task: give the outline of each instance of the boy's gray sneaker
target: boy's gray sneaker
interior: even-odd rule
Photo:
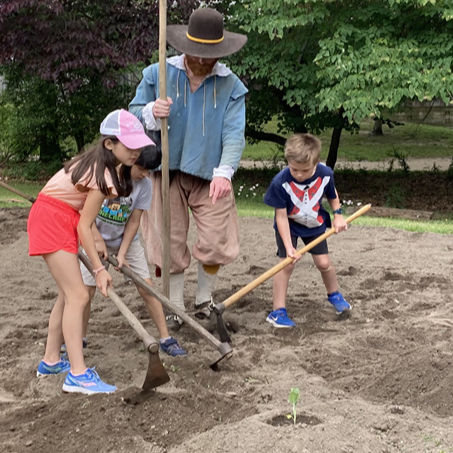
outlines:
[[[166,322],[167,326],[170,331],[176,332],[179,330],[183,323],[183,321],[179,316],[175,315],[167,315],[166,318]]]

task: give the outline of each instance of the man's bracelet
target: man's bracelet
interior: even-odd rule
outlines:
[[[342,208],[340,208],[333,211],[334,216],[335,215],[342,215],[343,213],[343,212]]]

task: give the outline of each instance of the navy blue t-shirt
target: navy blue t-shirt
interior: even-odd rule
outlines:
[[[326,231],[326,227],[331,227],[331,221],[329,213],[322,206],[322,199],[324,195],[329,199],[334,199],[337,197],[335,189],[333,170],[323,164],[318,163],[314,175],[303,182],[299,182],[292,176],[288,167],[283,170],[274,177],[264,197],[264,203],[277,209],[287,209],[291,235],[298,237],[318,236]],[[273,228],[277,229],[276,221]]]

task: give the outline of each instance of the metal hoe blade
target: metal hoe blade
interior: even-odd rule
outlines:
[[[143,326],[111,287],[108,287],[107,292],[109,297],[114,303],[123,316],[124,316],[143,342],[145,347],[148,352],[149,361],[148,366],[147,373],[143,387],[142,385],[143,390],[149,390],[164,384],[170,380],[168,375],[160,360],[158,352],[159,350],[159,345],[155,338],[150,335]],[[88,258],[79,250],[78,256],[79,258],[91,273],[94,275],[92,266]]]
[[[164,384],[170,381],[169,376],[160,360],[158,350],[159,352],[159,346],[153,343],[147,348],[149,361],[147,372],[144,383],[142,387],[143,391],[148,391]]]
[[[231,338],[228,333],[226,325],[221,313],[212,302],[209,306],[210,314],[210,318],[212,322],[214,316],[215,318],[217,329],[220,339],[222,343],[231,343]]]
[[[219,359],[211,364],[210,363],[210,368],[214,371],[219,371],[218,366],[219,362],[220,362],[224,359],[230,359],[233,353],[233,351],[231,347],[228,343],[222,343],[219,349],[219,351],[222,355]]]
[[[207,331],[187,314],[173,305],[167,298],[134,272],[124,265],[120,270],[121,272],[133,280],[135,284],[142,288],[154,297],[167,309],[178,316],[190,327],[194,330],[221,354],[220,358],[210,365],[211,369],[217,370],[219,362],[226,358],[231,358],[233,351],[229,343],[231,341],[225,326],[223,330],[226,335],[226,340],[224,336],[221,342]],[[108,256],[108,260],[113,266],[117,267],[119,262],[112,256]],[[210,316],[214,316],[212,312]]]

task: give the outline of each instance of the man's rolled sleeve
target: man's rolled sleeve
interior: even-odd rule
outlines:
[[[148,67],[143,70],[143,76],[142,80],[137,88],[135,97],[134,98],[129,105],[129,111],[136,116],[139,120],[143,122],[143,109],[147,104],[156,100],[155,93],[155,83],[154,78],[152,72],[152,67]]]
[[[152,101],[145,106],[142,111],[142,118],[143,118],[142,122],[144,122],[147,129],[149,130],[158,131],[156,130],[161,130],[161,120],[160,118],[156,118],[153,113],[153,108],[155,103],[156,102]]]

